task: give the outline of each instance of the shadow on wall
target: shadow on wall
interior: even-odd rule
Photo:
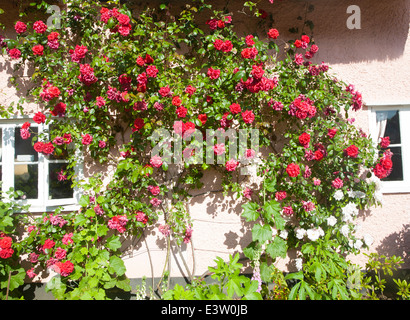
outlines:
[[[390,257],[394,255],[402,257],[405,263],[400,268],[410,268],[410,224],[405,224],[400,232],[396,232],[391,234],[383,240],[381,244],[376,248],[376,252],[381,255],[386,255],[384,256]]]
[[[308,27],[303,27],[304,19],[297,21],[298,16],[304,17],[305,8],[306,4],[314,5],[314,10],[306,15],[306,19],[314,22],[313,37],[320,49],[313,62],[322,62],[333,64],[344,64],[356,62],[376,60],[383,61],[395,59],[403,55],[406,43],[409,37],[410,11],[410,0],[402,0],[376,1],[370,0],[350,1],[342,0],[338,1],[318,0],[316,1],[288,1],[276,2],[271,6],[267,0],[263,9],[272,14],[274,21],[273,27],[277,28],[281,33],[282,37],[293,38],[299,35],[303,30],[310,36],[310,31]],[[347,7],[354,5],[360,8],[360,29],[348,29],[347,21],[356,11],[347,14]],[[299,34],[292,34],[286,31],[293,27],[298,27]],[[242,21],[244,27],[252,22]],[[251,26],[249,30],[253,31]]]

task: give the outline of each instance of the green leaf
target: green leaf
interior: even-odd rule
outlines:
[[[107,239],[106,243],[106,247],[114,251],[115,251],[121,247],[121,243],[118,236],[114,235],[111,236],[111,237]]]
[[[264,243],[264,242],[269,240],[272,239],[272,231],[270,226],[269,225],[265,225],[255,224],[252,230],[252,237],[253,241],[259,241],[260,243]]]
[[[278,237],[275,237],[274,241],[268,244],[266,248],[266,252],[274,259],[278,257],[280,257],[285,258],[287,253],[287,242],[283,239],[277,236]]]
[[[79,201],[79,204],[83,207],[85,207],[89,205],[90,201],[88,196],[84,195],[82,196],[81,197]]]
[[[280,211],[281,213],[281,205],[275,200],[271,200],[267,202],[266,202],[264,206],[265,218],[269,221],[274,221],[277,229],[279,230],[283,230],[285,226],[286,222],[282,217]]]
[[[250,202],[243,205],[242,206],[242,207],[244,210],[242,214],[242,215],[246,220],[247,222],[254,221],[259,217],[259,213],[257,210],[259,209],[259,205],[258,204],[253,202]]]
[[[115,274],[114,273],[118,276],[120,276],[124,274],[126,270],[126,268],[122,259],[116,256],[111,256],[109,260],[109,265],[108,270],[111,274]]]

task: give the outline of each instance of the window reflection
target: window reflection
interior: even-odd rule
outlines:
[[[25,194],[20,199],[38,199],[38,164],[19,164],[14,166],[14,187],[16,191],[21,191]]]
[[[49,199],[56,199],[73,198],[73,190],[71,186],[71,181],[67,177],[67,163],[49,163]]]

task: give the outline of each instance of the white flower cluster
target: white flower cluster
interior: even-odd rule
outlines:
[[[357,207],[354,203],[350,202],[346,205],[346,206],[342,208],[343,221],[347,222],[351,222],[353,221],[353,217],[357,215],[359,211]]]
[[[314,228],[306,229],[308,230],[299,227],[295,229],[296,237],[297,238],[301,240],[302,240],[306,235],[309,240],[314,241],[318,240],[321,236],[324,236],[324,232],[322,228],[318,227],[319,228]]]

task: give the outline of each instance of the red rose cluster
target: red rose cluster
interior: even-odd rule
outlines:
[[[391,174],[393,166],[393,163],[391,159],[393,154],[390,150],[386,150],[383,155],[379,162],[380,163],[377,163],[373,169],[374,175],[380,179],[382,179],[387,177]]]
[[[4,233],[0,233],[0,258],[5,259],[9,258],[13,255],[14,251],[11,246],[12,246],[12,238],[8,236],[7,237]]]
[[[231,16],[227,16],[220,19],[210,19],[206,21],[206,23],[209,27],[212,30],[221,29],[225,28],[226,24],[230,24],[232,20]]]
[[[130,33],[132,28],[130,22],[130,18],[128,15],[120,13],[118,9],[114,8],[111,10],[107,8],[103,7],[100,11],[101,15],[100,20],[106,24],[108,24],[108,23],[111,18],[115,19],[118,23],[112,28],[110,29],[112,33],[117,33],[117,32],[123,36],[128,36]]]
[[[306,119],[307,117],[312,118],[316,115],[316,108],[313,104],[313,101],[303,95],[299,95],[299,97],[294,100],[289,107],[289,109],[288,114],[294,116],[295,116],[300,119]]]

